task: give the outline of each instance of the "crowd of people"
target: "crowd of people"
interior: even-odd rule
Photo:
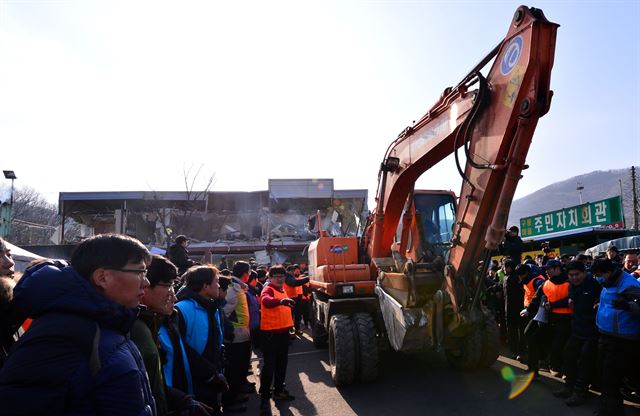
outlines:
[[[629,252],[623,258],[615,246],[611,246],[604,257],[593,259],[585,254],[552,256],[548,246],[534,259],[529,256],[521,258],[523,246],[518,234],[518,228],[514,226],[509,230],[503,246],[501,260],[490,263],[485,279],[486,291],[486,304],[496,316],[502,338],[514,358],[526,364],[533,377],[538,377],[541,368],[549,369],[551,375],[566,380],[561,389],[552,392],[554,396],[564,399],[567,406],[579,406],[585,402],[589,388],[593,387],[602,392],[599,415],[624,415],[623,393],[627,388],[630,395],[637,394],[640,372],[637,352],[640,348],[640,275],[637,252]]]
[[[303,298],[308,300],[308,278],[302,276],[299,265],[262,267],[243,261],[236,261],[230,270],[190,261],[187,250],[188,238],[178,236],[168,258],[151,254],[138,240],[124,235],[98,235],[79,243],[69,262],[45,259],[35,261],[18,277],[9,247],[0,238],[0,402],[2,415],[78,414],[131,415],[184,415],[203,416],[245,412],[247,400],[256,387],[248,378],[252,371],[250,363],[252,352],[259,349],[264,362],[260,371],[260,414],[271,415],[271,400],[294,401],[285,384],[289,342],[299,334],[301,322],[306,322]]]
[[[252,353],[258,353],[264,361],[259,374],[260,414],[271,415],[271,400],[294,400],[285,385],[289,345],[309,323],[309,279],[299,265],[258,266],[253,259],[229,264],[224,258],[219,266],[193,262],[188,255],[188,238],[179,235],[166,257],[151,254],[136,238],[114,234],[91,237],[77,246],[69,262],[48,259],[36,260],[18,277],[8,246],[0,238],[0,393],[1,413],[9,415],[63,414],[148,415],[185,415],[202,416],[245,412],[248,395],[256,391],[255,383],[249,381]],[[533,377],[546,368],[553,376],[566,379],[562,388],[552,393],[574,407],[584,403],[589,389],[595,387],[602,393],[600,415],[623,415],[622,387],[637,387],[640,370],[636,356],[640,345],[640,279],[637,253],[628,253],[622,258],[615,247],[610,248],[605,258],[592,259],[585,255],[553,257],[548,250],[536,258],[521,258],[522,246],[517,227],[511,228],[502,247],[503,258],[487,266],[485,305],[495,314],[504,341],[515,358],[526,364]]]

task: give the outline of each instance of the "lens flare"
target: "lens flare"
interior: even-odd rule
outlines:
[[[503,379],[508,382],[511,383],[515,378],[515,374],[512,368],[508,366],[506,366],[501,369],[501,374]]]
[[[509,400],[513,399],[517,397],[524,392],[531,383],[534,377],[533,372],[520,375],[516,375],[511,367],[506,366],[501,369],[501,375],[503,379],[511,384],[511,390],[509,396]]]

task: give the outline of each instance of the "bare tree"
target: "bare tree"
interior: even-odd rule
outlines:
[[[186,200],[172,206],[163,206],[158,202],[162,200],[158,191],[152,190],[154,203],[151,210],[156,214],[157,220],[160,224],[164,235],[166,245],[168,250],[173,236],[184,233],[188,233],[188,226],[194,213],[198,212],[198,206],[197,201],[205,201],[215,181],[215,172],[205,177],[201,175],[205,164],[201,164],[194,172],[194,166],[193,164],[188,167],[183,166],[183,178],[186,194]],[[175,219],[169,221],[172,214]],[[204,182],[198,180],[204,178]],[[198,186],[202,183],[202,187]]]
[[[51,244],[50,238],[61,223],[61,217],[58,213],[58,209],[57,204],[49,202],[41,193],[34,188],[25,186],[14,189],[14,194],[12,212],[12,223],[11,232],[8,237],[10,241],[16,244],[29,245],[42,245]],[[79,232],[79,226],[71,219],[66,225],[67,236],[73,239]]]

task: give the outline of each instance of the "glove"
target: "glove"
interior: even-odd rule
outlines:
[[[280,300],[280,304],[286,306],[293,307],[295,304],[295,300],[294,300],[290,298],[285,298]]]
[[[520,316],[523,317],[527,317],[528,315],[529,314],[527,309],[523,309],[520,313]]]
[[[196,400],[191,396],[186,396],[181,406],[180,411],[180,416],[209,416],[213,414],[213,409],[205,404]]]
[[[615,309],[618,309],[627,311],[630,309],[630,305],[629,302],[626,301],[621,299],[616,299],[614,300],[613,300],[612,304]]]

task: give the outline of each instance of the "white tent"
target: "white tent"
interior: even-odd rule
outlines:
[[[636,250],[640,249],[640,234],[635,236],[625,237],[612,240],[605,242],[585,250],[585,254],[596,257],[600,254],[604,253],[609,247],[614,246],[620,251],[631,250]]]
[[[42,258],[43,257],[36,254],[23,249],[10,243],[5,240],[5,245],[10,249],[12,257],[16,264],[15,271],[23,272],[31,261]]]

